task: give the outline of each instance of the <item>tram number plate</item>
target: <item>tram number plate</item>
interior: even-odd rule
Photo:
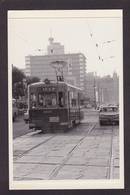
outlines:
[[[59,117],[49,117],[49,122],[59,122]]]

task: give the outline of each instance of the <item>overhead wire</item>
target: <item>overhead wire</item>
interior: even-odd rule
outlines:
[[[16,35],[23,41],[25,41],[23,42],[27,44],[26,45],[30,47],[32,50],[32,46],[31,42],[24,38],[23,37],[19,32],[19,34],[15,32]],[[35,51],[44,51],[40,48],[36,48],[38,49],[35,49]]]
[[[92,41],[96,48],[96,51],[98,59],[99,60],[103,61],[103,59],[99,52],[98,48],[99,46],[99,42],[98,44],[91,29],[89,23],[87,19],[87,21],[88,29],[90,37]]]
[[[93,33],[91,28],[90,27],[88,20],[87,21],[87,22],[89,34],[91,38],[91,40],[92,40],[94,45],[95,45],[98,58],[98,60],[101,60],[99,61],[104,62],[104,60],[109,59],[111,59],[115,57],[116,56],[110,56],[105,58],[101,55],[99,51],[99,47],[102,45],[111,43],[112,42],[117,41],[115,40],[111,40],[105,41],[102,43],[97,42],[97,41],[94,36],[94,33]]]

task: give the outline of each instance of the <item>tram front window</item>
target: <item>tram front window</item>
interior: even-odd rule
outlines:
[[[42,93],[44,94],[39,94],[38,99],[38,106],[43,107],[47,107],[45,108],[52,107],[56,107],[56,93],[45,93],[47,94]]]
[[[36,95],[33,93],[32,93],[30,98],[31,102],[31,108],[35,108],[36,106]]]

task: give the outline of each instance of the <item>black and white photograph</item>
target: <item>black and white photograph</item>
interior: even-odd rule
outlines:
[[[112,9],[100,10],[95,10],[8,10],[8,86],[9,126],[9,185],[10,189],[113,189],[124,188],[124,153],[123,94],[123,13],[121,9]]]

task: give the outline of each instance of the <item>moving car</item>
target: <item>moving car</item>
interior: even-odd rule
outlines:
[[[100,125],[109,124],[115,124],[119,125],[119,110],[117,106],[104,106],[100,108],[99,115],[99,121]]]

